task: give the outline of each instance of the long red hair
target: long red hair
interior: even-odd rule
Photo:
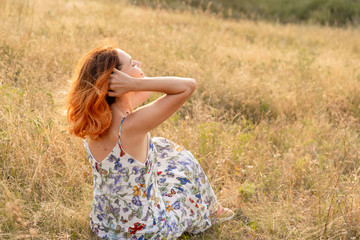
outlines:
[[[107,95],[109,78],[111,73],[115,67],[121,70],[121,65],[116,48],[109,46],[102,46],[94,49],[85,55],[79,62],[70,91],[68,95],[67,108],[67,118],[69,125],[69,133],[84,138],[88,136],[93,139],[97,138],[109,128],[112,120],[112,113],[110,109],[110,106],[114,99],[108,97]]]

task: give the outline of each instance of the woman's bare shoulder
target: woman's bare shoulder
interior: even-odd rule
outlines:
[[[116,145],[118,140],[118,134],[120,123],[119,124],[117,120],[113,121],[109,127],[102,135],[95,139],[88,138],[88,145],[92,154],[98,162],[104,159],[113,149]]]

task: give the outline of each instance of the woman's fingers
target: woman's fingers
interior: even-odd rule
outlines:
[[[108,90],[108,96],[113,97],[118,97],[124,94],[125,92],[124,91],[118,92],[120,91],[116,91]]]
[[[108,83],[108,85],[109,87],[113,85],[114,83],[114,79],[110,77]]]
[[[115,92],[111,91],[108,91],[108,96],[113,97],[117,97],[119,94]]]
[[[119,79],[117,79],[115,75],[110,75],[110,77],[108,83],[109,88],[112,87],[113,89],[114,85],[116,85],[118,82],[119,84]]]
[[[110,96],[115,96],[113,97],[119,96],[131,90],[130,87],[130,85],[131,77],[127,74],[115,68],[114,67],[112,75],[111,73],[110,75],[108,85],[108,90],[110,90],[109,95]]]
[[[109,81],[108,86],[108,90],[110,90],[116,92],[117,92],[123,88],[120,87],[122,86],[113,81]]]
[[[116,68],[114,68],[113,70],[113,74],[114,73],[120,72],[121,71]]]

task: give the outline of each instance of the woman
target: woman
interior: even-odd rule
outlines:
[[[224,208],[219,204],[207,178],[198,162],[190,152],[171,141],[160,137],[151,137],[149,132],[167,119],[180,108],[196,89],[195,79],[174,77],[145,77],[140,67],[141,63],[133,59],[125,52],[117,48],[103,46],[90,51],[80,62],[68,99],[68,118],[71,134],[84,138],[84,145],[88,152],[94,178],[94,197],[90,215],[90,225],[93,232],[98,236],[104,239],[175,239],[185,232],[198,233],[204,231],[216,222],[232,219],[234,214],[230,209]],[[133,110],[149,98],[152,92],[161,92],[166,94],[149,104]]]

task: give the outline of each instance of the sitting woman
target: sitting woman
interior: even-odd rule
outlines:
[[[215,223],[232,219],[234,214],[230,209],[224,208],[219,204],[211,186],[199,163],[190,152],[173,142],[161,137],[151,137],[149,131],[157,127],[179,109],[192,94],[197,86],[195,80],[190,78],[170,77],[145,77],[140,67],[141,63],[133,59],[124,51],[111,47],[103,46],[90,51],[80,62],[68,97],[68,120],[70,133],[83,138],[93,173],[94,197],[90,214],[90,225],[93,232],[102,239],[177,239],[183,232],[200,233]],[[134,109],[149,98],[152,92],[160,92],[165,94],[147,105]]]

